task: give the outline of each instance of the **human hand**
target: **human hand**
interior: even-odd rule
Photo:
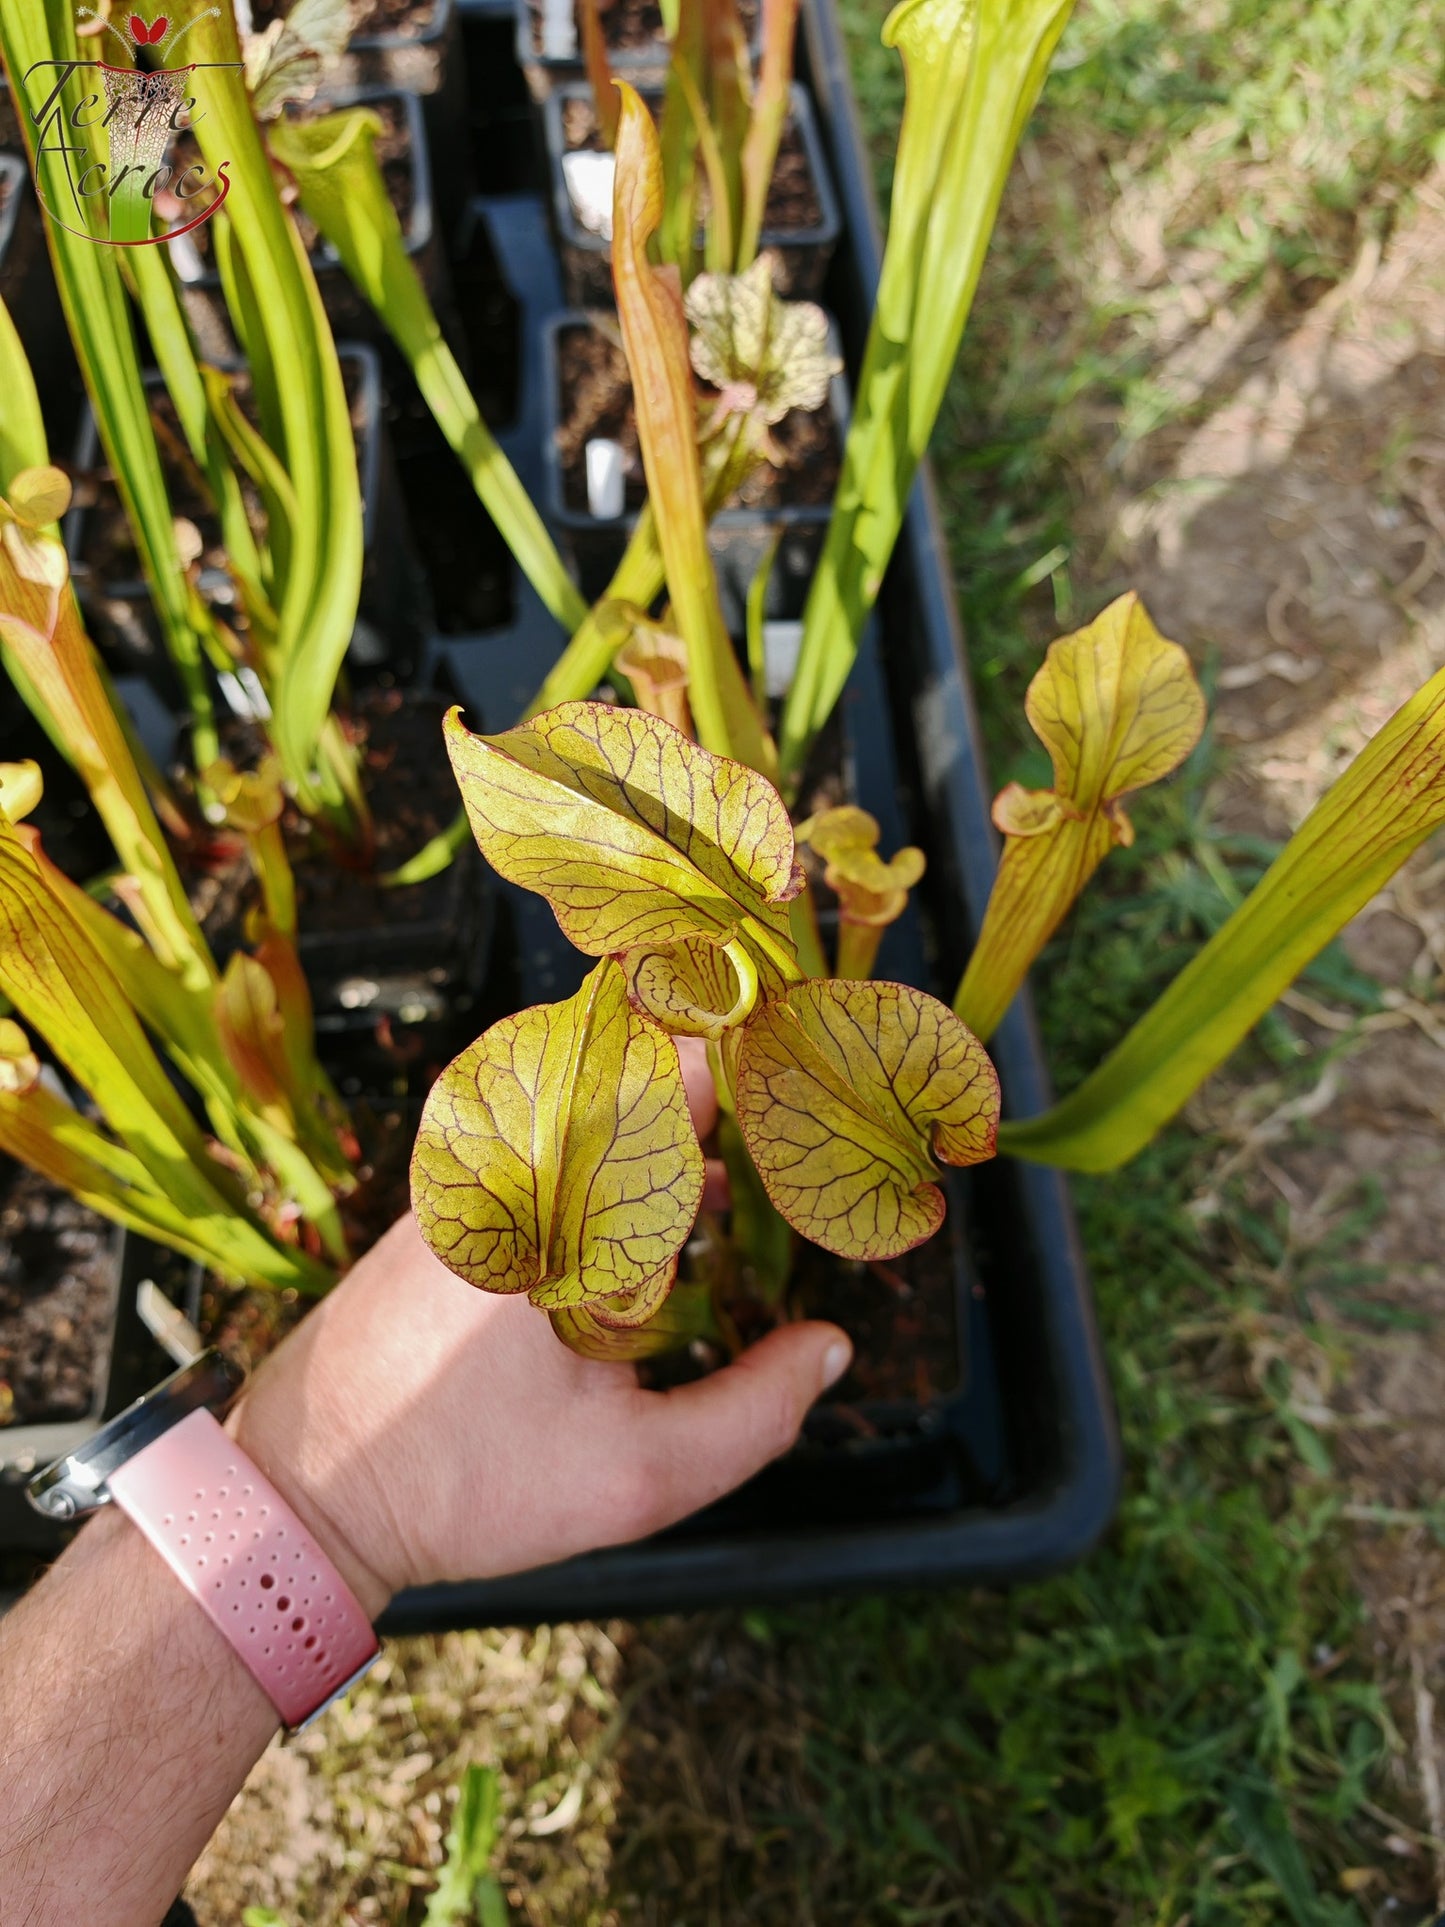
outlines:
[[[373,1617],[401,1586],[509,1573],[657,1531],[731,1489],[792,1444],[809,1405],[846,1369],[852,1346],[837,1326],[809,1321],[777,1329],[721,1372],[665,1394],[642,1390],[631,1366],[583,1359],[567,1349],[528,1299],[483,1293],[454,1276],[429,1252],[409,1215],[397,1223],[258,1372],[229,1423],[240,1442],[312,1527]],[[706,1132],[711,1090],[684,1054],[695,1121]]]

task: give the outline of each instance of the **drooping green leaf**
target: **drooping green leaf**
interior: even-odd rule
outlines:
[[[753,769],[700,748],[658,717],[601,704],[569,703],[495,737],[472,735],[454,709],[445,720],[445,740],[481,852],[504,877],[548,898],[568,939],[592,955],[670,944],[691,934],[729,939],[742,929],[786,970],[790,951],[786,905],[799,886],[791,826],[777,791]]]
[[[756,709],[724,624],[706,531],[707,515],[697,439],[697,416],[679,282],[674,271],[653,267],[647,252],[663,212],[662,170],[655,127],[641,99],[632,88],[620,82],[622,102],[617,145],[612,255],[619,320],[632,380],[639,439],[675,622],[688,648],[691,703],[701,742],[720,753],[736,756],[764,773],[776,767],[776,754]]]
[[[70,586],[58,590],[16,568],[10,548],[0,546],[0,640],[8,661],[18,666],[33,703],[41,708],[84,782],[128,873],[135,878],[139,894],[138,917],[154,950],[192,985],[209,981],[213,970],[200,930],[101,676]]]
[[[1442,669],[1380,730],[1318,803],[1249,896],[1098,1069],[1077,1090],[1038,1119],[1005,1125],[999,1143],[1008,1153],[1080,1170],[1109,1170],[1132,1157],[1231,1053],[1291,982],[1445,820],[1445,674]]]
[[[189,1248],[202,1248],[229,1272],[314,1290],[328,1281],[320,1267],[279,1245],[252,1216],[240,1189],[209,1153],[200,1130],[165,1073],[121,985],[81,921],[74,916],[18,830],[0,820],[0,989],[27,1021],[44,1036],[64,1066],[93,1099],[107,1125],[145,1175],[146,1187],[168,1200],[189,1226]]]
[[[159,1239],[200,1263],[229,1265],[230,1259],[208,1246],[205,1226],[192,1223],[183,1204],[177,1202],[157,1185],[142,1160],[107,1136],[93,1119],[83,1116],[64,1097],[39,1081],[40,1064],[21,1028],[9,1019],[0,1021],[0,1150],[72,1193],[82,1203],[132,1230]]]
[[[994,822],[1007,840],[980,934],[955,1000],[955,1010],[982,1038],[990,1037],[1035,959],[1111,847],[1132,843],[1133,831],[1120,799],[1170,774],[1194,748],[1202,731],[1206,705],[1184,649],[1160,636],[1136,594],[1121,596],[1083,629],[1053,643],[1027,694],[1026,709],[1031,724],[1050,752],[1055,778],[1053,791],[1032,793],[1010,784],[995,801]]]
[[[455,1273],[482,1288],[503,1293],[525,1292],[542,1308],[561,1309],[631,1293],[655,1294],[670,1283],[702,1197],[703,1159],[690,1119],[676,1048],[659,1028],[630,1008],[619,966],[604,959],[573,998],[556,1006],[535,1006],[495,1025],[451,1063],[427,1098],[412,1164],[412,1200],[419,1227],[434,1252]]]
[[[937,1229],[946,1213],[937,1164],[967,1165],[993,1156],[1000,1104],[997,1075],[977,1038],[939,1001],[904,985],[834,980],[808,982],[758,1009],[742,1033],[736,1089],[737,1115],[750,1153],[774,1206],[796,1231],[840,1256],[867,1260],[892,1257],[922,1242]]]

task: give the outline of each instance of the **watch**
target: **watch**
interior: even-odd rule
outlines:
[[[359,1680],[376,1660],[380,1644],[362,1606],[294,1510],[218,1422],[243,1380],[239,1369],[212,1348],[173,1374],[77,1448],[31,1477],[26,1492],[34,1508],[53,1519],[69,1522],[113,1501],[135,1523],[236,1651],[293,1733],[310,1722]]]

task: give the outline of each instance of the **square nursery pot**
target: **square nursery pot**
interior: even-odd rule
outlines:
[[[465,153],[467,89],[461,46],[460,13],[454,0],[363,0],[353,7],[354,31],[330,84],[333,90],[379,89],[418,96],[421,100],[430,157],[432,190],[438,223],[449,233],[464,206],[467,189]]]
[[[545,511],[570,548],[585,595],[594,598],[603,592],[635,525],[646,490],[638,447],[629,373],[614,318],[574,310],[549,318],[544,327]],[[764,466],[710,524],[709,538],[729,630],[742,635],[749,584],[767,556],[776,529],[781,535],[770,584],[770,605],[788,599],[784,587],[810,578],[827,529],[850,414],[846,378],[838,375],[823,408],[813,413],[795,409],[771,431],[789,458],[787,468]],[[623,453],[623,509],[608,519],[589,511],[586,449],[595,437],[615,442]],[[832,349],[841,355],[841,339],[832,327]]]
[[[434,304],[446,301],[446,259],[434,200],[430,152],[422,99],[416,94],[382,86],[331,89],[296,111],[302,118],[357,105],[374,108],[386,125],[377,145],[378,158],[405,237],[407,250]],[[167,246],[182,286],[187,312],[205,352],[212,356],[236,353],[207,223],[171,241]],[[366,342],[391,352],[391,338],[375,311],[353,285],[336,254],[298,211],[298,222],[335,338]],[[176,142],[175,165],[183,165],[191,135],[183,133]]]
[[[515,0],[515,46],[517,59],[533,97],[539,102],[548,99],[554,88],[584,71],[578,0]],[[601,18],[610,66],[616,75],[636,83],[648,77],[658,82],[670,62],[661,6],[654,0],[614,0],[602,9]],[[740,0],[739,11],[755,62],[758,55],[761,11],[757,0]]]
[[[917,1584],[1001,1584],[1046,1572],[1083,1556],[1109,1522],[1117,1497],[1119,1448],[1067,1186],[1060,1174],[1004,1159],[948,1176],[949,1221],[933,1245],[865,1280],[830,1260],[813,1280],[818,1308],[840,1308],[858,1336],[861,1366],[811,1418],[799,1448],[737,1492],[666,1534],[515,1577],[434,1587],[401,1595],[383,1622],[389,1632],[684,1609]],[[908,840],[924,847],[930,864],[912,911],[888,932],[877,970],[948,997],[982,916],[996,861],[990,802],[937,507],[927,473],[919,481],[879,608],[837,716],[820,747],[819,770],[881,819],[885,852]],[[803,56],[840,186],[847,227],[826,290],[856,369],[880,259],[876,213],[847,83],[844,46],[828,0],[807,0]],[[445,640],[440,655],[472,727],[496,730],[515,722],[558,646],[552,629],[523,596],[518,620],[507,632]],[[498,883],[496,928],[482,1017],[571,992],[586,966],[561,938],[546,903]],[[1019,997],[992,1044],[1008,1116],[1028,1116],[1049,1102],[1049,1085],[1027,997]],[[907,1383],[896,1367],[911,1343],[923,1382]]]
[[[363,507],[365,558],[361,600],[347,667],[361,679],[379,672],[406,675],[415,662],[426,628],[424,583],[408,539],[386,422],[379,359],[369,344],[344,342],[337,345],[352,409]],[[74,580],[92,636],[118,674],[142,676],[178,712],[181,699],[116,490],[105,465],[93,411],[85,407],[73,457],[78,500],[66,518],[64,532]],[[235,620],[232,584],[218,560],[208,564],[207,552],[219,546],[219,531],[185,459],[177,454],[178,506],[195,521],[207,546],[200,586],[223,621]],[[163,376],[152,369],[144,380],[157,405],[169,407]],[[251,714],[243,692],[228,684],[226,693],[239,714]],[[147,742],[153,753],[168,761],[171,747]]]
[[[0,1157],[0,1486],[0,1552],[24,1550],[53,1555],[66,1537],[66,1528],[35,1513],[24,1496],[24,1483],[35,1470],[77,1445],[174,1367],[139,1317],[136,1295],[143,1279],[173,1273],[178,1261],[149,1241],[112,1224],[45,1180]]]
[[[807,90],[795,83],[767,207],[761,245],[776,250],[779,258],[774,281],[780,293],[794,298],[819,294],[839,235],[840,223],[832,176]],[[588,225],[567,175],[566,158],[573,154],[599,151],[590,86],[585,82],[569,82],[551,91],[543,106],[543,123],[565,294],[570,306],[612,306],[614,297],[610,261],[610,184],[593,195],[601,228]],[[654,114],[661,105],[660,88],[640,89]]]

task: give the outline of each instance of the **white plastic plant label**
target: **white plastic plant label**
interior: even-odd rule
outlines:
[[[615,157],[611,152],[580,149],[564,154],[562,161],[564,179],[573,211],[580,225],[589,232],[609,242],[612,237],[613,192],[615,173]]]
[[[621,444],[611,439],[599,437],[588,441],[585,447],[585,461],[588,510],[595,519],[612,521],[621,517],[625,508],[625,452]]]
[[[772,619],[763,622],[764,670],[766,691],[770,698],[779,699],[786,697],[792,685],[800,655],[804,624],[799,620]]]

